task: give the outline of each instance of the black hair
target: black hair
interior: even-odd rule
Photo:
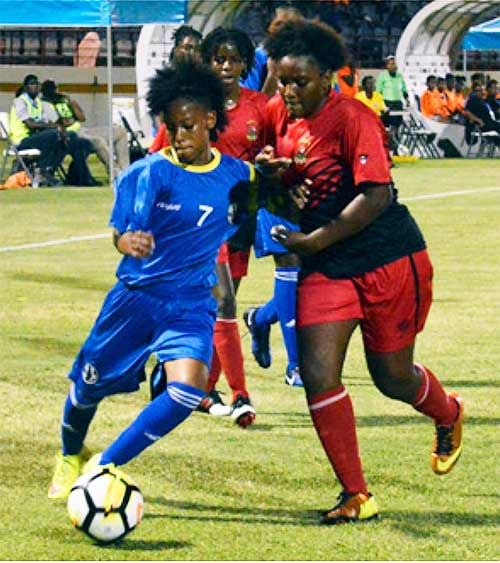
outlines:
[[[42,94],[42,98],[46,101],[53,103],[58,103],[64,100],[65,97],[57,91],[57,87],[56,83],[52,80],[45,80],[41,85],[40,89]]]
[[[226,43],[231,43],[235,45],[241,57],[245,63],[246,67],[241,76],[245,78],[252,67],[254,63],[255,52],[255,48],[249,36],[241,30],[230,28],[217,27],[206,36],[201,45],[201,53],[202,59],[205,64],[210,64],[211,59],[216,53],[220,45]]]
[[[366,84],[369,79],[374,80],[374,77],[372,75],[368,75],[364,77],[363,78],[361,82],[362,88],[365,89],[366,85]]]
[[[426,84],[429,84],[429,81],[432,80],[433,80],[437,81],[437,79],[436,75],[428,75],[426,78]]]
[[[444,82],[446,81],[444,77],[440,76],[438,76],[437,79],[438,82]]]
[[[176,29],[172,36],[174,43],[174,48],[178,46],[182,41],[186,37],[193,37],[197,39],[201,42],[203,38],[202,34],[191,26],[187,25],[183,25]]]
[[[451,73],[447,73],[445,76],[445,80],[447,81],[452,79],[456,80],[456,79],[455,75]]]
[[[486,84],[486,88],[489,89],[492,85],[497,84],[498,84],[498,81],[495,79],[490,79]]]
[[[34,82],[38,83],[39,81],[37,76],[33,74],[29,74],[25,76],[23,80],[23,86],[27,86],[30,82]]]
[[[265,40],[264,47],[271,58],[276,61],[288,55],[295,56],[304,56],[312,58],[322,71],[335,71],[342,67],[347,59],[346,49],[340,37],[334,29],[322,23],[305,20],[287,22],[279,29]]]
[[[217,140],[217,133],[223,131],[227,121],[224,106],[225,94],[222,82],[213,70],[193,61],[181,61],[173,67],[166,67],[158,70],[150,81],[147,101],[149,109],[152,115],[168,114],[170,104],[179,99],[186,99],[202,105],[209,111],[216,111],[216,126],[210,133],[211,142]]]

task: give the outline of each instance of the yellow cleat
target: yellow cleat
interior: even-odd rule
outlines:
[[[374,498],[370,493],[366,495],[362,493],[350,494],[343,492],[338,497],[339,503],[331,510],[323,514],[320,521],[321,524],[331,525],[335,525],[361,521],[367,521],[378,518],[379,514],[378,507]]]
[[[48,499],[66,499],[70,491],[73,484],[80,475],[81,469],[90,456],[90,451],[84,446],[78,455],[64,455],[60,453],[56,455],[57,462],[55,471],[49,487],[48,494]]]
[[[97,468],[101,465],[100,463],[102,455],[102,453],[97,453],[91,457],[83,467],[82,472],[84,474],[89,472],[92,471]]]
[[[462,452],[462,431],[464,415],[464,406],[463,399],[455,393],[450,393],[450,396],[457,402],[459,410],[456,422],[450,426],[436,426],[436,430],[431,461],[432,468],[433,472],[439,475],[443,475],[448,473],[452,470],[459,458]]]

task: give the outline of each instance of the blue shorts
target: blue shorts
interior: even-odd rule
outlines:
[[[288,229],[294,231],[299,231],[298,225],[271,213],[264,208],[260,208],[257,213],[256,231],[255,236],[254,248],[255,256],[259,258],[269,255],[276,255],[285,254],[289,252],[285,247],[278,242],[272,239],[270,232],[272,227],[276,225],[283,225]]]
[[[217,303],[209,287],[198,290],[191,289],[160,295],[147,289],[129,289],[123,282],[118,282],[108,294],[92,330],[79,353],[68,376],[75,383],[79,396],[92,403],[112,394],[136,391],[145,377],[144,368],[149,356],[154,352],[161,362],[184,358],[193,358],[210,366],[213,346],[213,329],[216,317]]]

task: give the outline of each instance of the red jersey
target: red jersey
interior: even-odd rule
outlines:
[[[282,98],[278,95],[269,100],[266,110],[266,142],[275,146],[277,156],[292,158],[293,164],[282,177],[286,187],[308,180],[312,181],[309,200],[301,214],[301,231],[308,233],[336,218],[345,207],[362,191],[364,186],[392,184],[386,132],[380,119],[372,110],[357,100],[332,91],[326,103],[318,113],[308,118],[290,120]],[[397,203],[397,191],[394,190],[393,202],[378,218],[359,233],[326,249],[318,254],[303,259],[302,275],[315,271],[319,271],[330,277],[351,277],[366,272],[393,261],[405,255],[425,248],[425,243],[419,230],[405,206]]]
[[[263,146],[264,125],[265,107],[269,98],[264,94],[240,86],[240,97],[237,105],[226,112],[228,120],[228,124],[225,129],[218,137],[217,141],[213,145],[221,152],[240,159],[253,162],[256,156]]]

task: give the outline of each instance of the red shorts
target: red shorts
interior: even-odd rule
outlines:
[[[432,300],[432,282],[433,270],[427,251],[423,250],[356,277],[344,279],[331,279],[319,273],[314,273],[306,277],[298,286],[297,307],[297,328],[323,323],[354,319],[359,319],[364,342],[366,349],[375,352],[393,352],[409,346],[424,326]]]
[[[246,276],[248,272],[248,266],[250,254],[250,250],[235,250],[233,251],[229,250],[229,261],[232,278],[239,279]]]
[[[229,252],[228,248],[227,243],[223,243],[220,248],[219,251],[217,258],[217,263],[229,263]]]

